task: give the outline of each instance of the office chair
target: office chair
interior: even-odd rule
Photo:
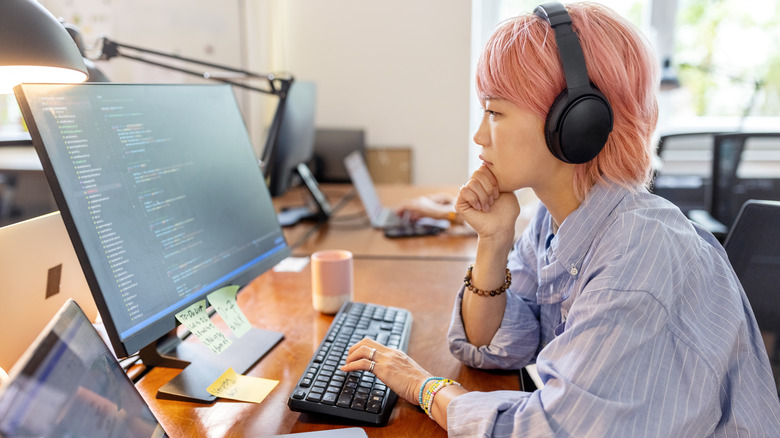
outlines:
[[[711,167],[712,183],[707,186],[706,209],[689,209],[688,217],[706,227],[722,242],[725,238],[728,230],[734,221],[743,204],[749,199],[780,200],[780,132],[736,132],[716,134],[714,138]]]
[[[780,233],[776,232],[780,224],[780,202],[764,200],[748,200],[741,207],[724,242],[724,247],[734,270],[744,289],[762,335],[772,368],[776,384],[780,383],[780,294],[777,287],[780,282]]]
[[[654,168],[653,182],[651,191],[656,194],[669,200],[680,208],[683,213],[687,215],[692,210],[704,210],[707,206],[707,195],[711,179],[712,157],[712,149],[715,135],[722,132],[710,131],[672,132],[659,136],[657,154],[660,160]]]

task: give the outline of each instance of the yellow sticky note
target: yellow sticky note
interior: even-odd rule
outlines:
[[[239,307],[236,300],[236,296],[239,286],[227,286],[210,293],[207,297],[208,301],[216,309],[217,313],[221,316],[235,336],[239,338],[245,334],[251,327],[250,323]]]
[[[238,374],[231,368],[230,368],[206,389],[211,394],[218,397],[243,401],[257,403],[262,402],[265,398],[277,385],[279,381],[275,380],[246,376]]]
[[[207,310],[206,300],[202,300],[197,302],[180,312],[176,314],[176,318],[183,324],[202,342],[214,353],[218,354],[225,350],[231,343],[231,342],[214,324],[210,319]]]

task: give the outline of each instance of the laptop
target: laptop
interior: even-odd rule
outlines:
[[[384,207],[378,197],[376,189],[360,150],[355,150],[344,158],[345,167],[371,222],[372,227],[384,230],[385,236],[390,238],[426,236],[436,235],[450,227],[448,220],[423,217],[413,222],[406,217],[399,216],[392,208]]]
[[[348,154],[344,159],[345,167],[371,222],[372,227],[377,228],[389,228],[403,225],[409,221],[396,214],[395,210],[383,206],[380,201],[374,184],[364,159],[360,150],[356,150]]]
[[[11,370],[8,381],[0,387],[0,437],[56,436],[103,437],[163,437],[167,436],[152,412],[87,317],[75,301],[68,299]]]
[[[85,314],[75,301],[69,298],[12,369],[8,380],[0,386],[0,436],[6,438],[40,436],[117,437],[164,437],[168,436],[136,388]],[[322,438],[330,437],[357,438],[368,437],[363,429],[355,427],[313,432],[278,435],[279,437]]]
[[[780,289],[780,235],[777,231],[780,224],[780,202],[750,200],[743,205],[725,239],[724,246],[732,266],[742,285],[755,315],[771,364],[777,389],[780,395]]]
[[[14,335],[0,337],[0,369],[9,370],[66,301],[71,298],[77,301],[92,322],[98,317],[98,312],[74,249],[59,212],[49,214],[0,228],[0,298],[5,311],[0,319],[0,332]]]

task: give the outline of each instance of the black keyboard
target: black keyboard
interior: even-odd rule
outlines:
[[[288,400],[288,406],[294,411],[325,414],[376,425],[383,425],[387,423],[397,397],[393,392],[372,373],[365,371],[344,372],[339,369],[344,363],[350,347],[365,337],[369,337],[389,347],[407,351],[413,317],[408,310],[373,304],[346,302],[334,318],[325,336]]]

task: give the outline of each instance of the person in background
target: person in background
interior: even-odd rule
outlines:
[[[422,196],[405,201],[396,208],[397,216],[408,217],[412,222],[424,217],[436,219],[444,219],[449,220],[452,225],[462,225],[465,223],[455,209],[455,205],[456,197],[446,193],[435,193],[430,195]]]
[[[405,201],[395,209],[399,216],[405,216],[414,221],[424,217],[429,217],[435,219],[447,219],[454,225],[464,225],[463,220],[455,209],[455,201],[457,198],[447,193],[434,193],[430,195],[422,196]]]
[[[476,258],[456,296],[448,340],[452,354],[468,366],[486,369],[517,369],[534,362],[544,386],[532,392],[517,391],[471,392],[452,380],[432,374],[403,353],[365,338],[350,349],[343,371],[370,370],[402,398],[418,405],[453,436],[592,437],[635,437],[780,436],[780,405],[767,355],[751,307],[722,247],[710,234],[687,219],[673,204],[648,192],[652,156],[651,138],[658,116],[656,94],[659,84],[656,58],[637,29],[605,6],[585,2],[566,5],[548,4],[504,23],[489,40],[478,64],[476,87],[485,111],[475,138],[483,164],[461,189],[454,207],[479,236]],[[559,117],[562,91],[579,92],[570,82],[584,79],[571,72],[572,35],[580,47],[587,69],[584,85],[594,101],[565,113],[595,124],[556,143],[555,120]],[[518,240],[513,242],[515,220],[520,210],[513,190],[531,187],[542,203],[533,220]],[[604,135],[595,149],[592,139]]]

